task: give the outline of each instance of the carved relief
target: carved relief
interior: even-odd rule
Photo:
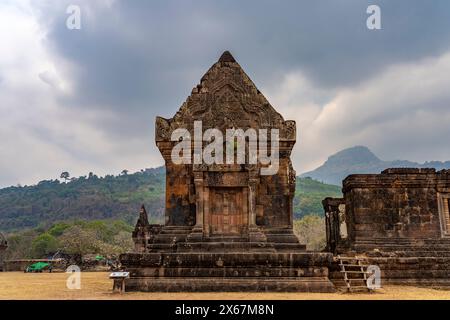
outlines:
[[[223,186],[227,187],[240,186],[248,186],[248,174],[241,172],[231,173],[213,172],[209,172],[207,175],[206,182],[205,182],[207,186]]]
[[[181,127],[183,128],[192,129],[193,121],[202,120],[204,128],[216,128],[224,130],[230,128],[277,128],[284,139],[295,140],[295,121],[285,121],[280,114],[276,111],[259,91],[242,69],[237,62],[218,61],[208,71],[197,86],[192,90],[192,94],[188,97],[174,117],[166,123],[164,119],[157,117],[157,138],[171,139],[167,132]]]
[[[157,117],[156,119],[156,123],[155,130],[156,141],[165,140],[170,140],[171,132],[169,121],[161,117]]]

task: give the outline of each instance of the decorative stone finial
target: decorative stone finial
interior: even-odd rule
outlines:
[[[236,62],[236,61],[229,51],[225,51],[221,56],[218,61],[219,62]]]
[[[148,220],[148,216],[144,205],[142,205],[140,211],[139,218],[137,224],[137,226],[145,226],[149,224]]]

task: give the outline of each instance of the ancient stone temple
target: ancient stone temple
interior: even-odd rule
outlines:
[[[394,168],[385,170],[380,174],[357,174],[348,176],[343,182],[344,198],[328,198],[323,201],[326,216],[327,250],[337,254],[367,256],[369,263],[380,266],[383,282],[394,284],[412,284],[446,286],[450,285],[450,169],[437,172],[433,169]],[[332,272],[330,278],[339,277],[338,273]]]
[[[172,119],[158,117],[156,121],[156,143],[165,161],[166,167],[166,206],[164,226],[150,225],[143,207],[133,237],[135,244],[135,252],[121,255],[121,263],[131,276],[126,282],[126,290],[157,291],[296,291],[327,292],[335,290],[328,278],[328,267],[333,256],[329,253],[307,252],[293,232],[293,200],[295,188],[295,173],[290,158],[291,152],[296,140],[296,127],[294,121],[286,120],[272,107],[229,52],[225,52],[215,64],[209,69]],[[252,129],[258,132],[278,130],[277,142],[268,134],[268,146],[279,145],[279,159],[275,174],[262,174],[272,163],[257,162],[235,163],[231,162],[211,163],[194,161],[199,149],[207,147],[204,136],[210,128],[224,133],[228,130]],[[182,154],[186,161],[173,161],[173,150],[182,139],[173,139],[173,133],[180,129],[189,132],[188,144],[191,148],[188,154]],[[253,141],[245,137],[245,159],[250,159]],[[224,149],[230,150],[229,141],[224,143]],[[201,121],[200,136],[196,124]],[[231,149],[236,148],[233,140]]]

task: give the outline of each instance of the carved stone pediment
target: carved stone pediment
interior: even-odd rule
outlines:
[[[249,128],[258,129],[280,129],[280,140],[295,140],[296,136],[295,129],[295,121],[285,121],[281,115],[274,109],[237,62],[232,57],[229,52],[225,52],[219,60],[206,73],[176,114],[172,119],[156,118],[156,141],[168,141],[172,131],[178,128],[185,128],[192,132],[194,121],[201,120],[204,129],[216,128],[225,132],[226,129],[235,128],[245,129]]]
[[[247,172],[221,173],[223,172],[209,172],[206,176],[205,182],[205,186],[216,187],[244,187],[248,186],[249,176]]]

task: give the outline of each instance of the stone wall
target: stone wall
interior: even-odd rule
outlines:
[[[449,232],[450,222],[449,204],[450,194],[450,169],[437,172],[433,169],[396,168],[398,169],[388,169],[379,174],[350,175],[343,182],[343,198],[328,198],[323,201],[326,217],[327,239],[327,248],[334,253],[347,256],[359,255],[365,257],[369,263],[380,267],[383,282],[393,284],[410,284],[432,286],[449,286],[450,254],[450,236]],[[330,269],[330,277],[333,281],[342,277],[339,267],[336,263]],[[343,225],[347,230],[345,237],[342,231]]]
[[[28,266],[29,266],[35,263],[40,262],[50,263],[54,269],[65,270],[66,264],[66,262],[62,259],[57,259],[53,260],[47,259],[23,259],[19,260],[5,260],[4,263],[4,270],[2,271],[9,272],[20,271],[22,272],[26,270]]]
[[[398,169],[388,169],[379,174],[360,174],[348,176],[343,183],[343,203],[345,203],[345,224],[347,228],[348,238],[345,242],[338,240],[341,246],[349,246],[353,249],[357,249],[360,244],[362,250],[383,246],[388,247],[388,243],[395,244],[396,240],[408,243],[413,246],[419,239],[441,239],[446,237],[449,223],[448,200],[450,193],[450,173],[448,169],[437,172],[433,169],[422,169],[400,168]],[[332,211],[329,202],[337,199],[325,199],[323,204],[329,216]],[[381,239],[375,245],[375,239]]]

